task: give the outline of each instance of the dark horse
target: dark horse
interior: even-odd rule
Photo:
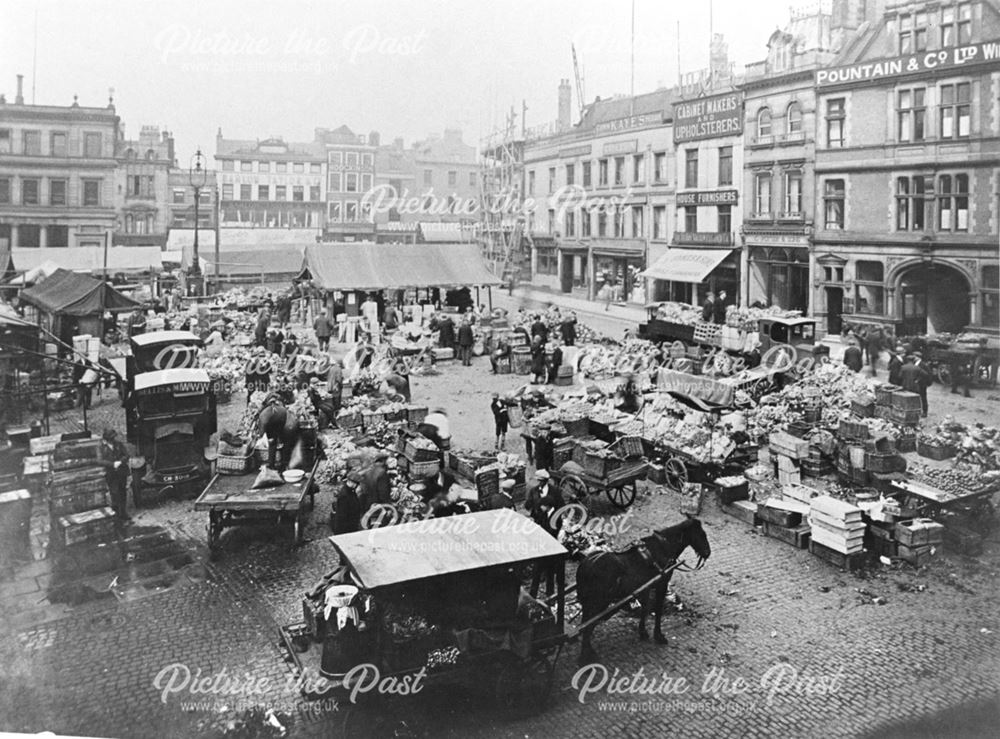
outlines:
[[[582,607],[582,623],[599,614],[611,604],[626,597],[656,576],[658,572],[675,563],[686,548],[691,546],[698,556],[699,565],[710,556],[711,550],[707,537],[700,521],[692,517],[677,525],[656,531],[622,553],[602,552],[589,555],[579,565],[576,576],[578,599]],[[654,639],[662,644],[667,642],[661,630],[661,620],[664,601],[672,573],[667,574],[646,592],[640,595],[642,607],[638,630],[640,640],[647,640],[646,618],[650,608],[650,595],[655,618]],[[595,624],[582,631],[581,665],[592,662],[598,658],[590,642]]]
[[[299,437],[299,425],[298,420],[294,414],[289,412],[285,406],[285,401],[276,393],[271,393],[264,401],[263,406],[257,418],[259,432],[268,437],[268,467],[272,469],[282,469],[288,464],[291,453]],[[279,444],[283,453],[280,464],[276,466]]]

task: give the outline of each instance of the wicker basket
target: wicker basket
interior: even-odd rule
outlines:
[[[626,459],[630,459],[643,456],[643,448],[642,439],[637,436],[624,436],[610,446],[610,449],[620,456]]]
[[[585,454],[583,467],[586,473],[598,478],[605,478],[612,472],[622,465],[623,461],[616,457],[610,456],[603,452],[588,452]]]
[[[865,459],[865,467],[868,471],[878,473],[887,473],[895,471],[897,466],[896,453],[866,452]]]
[[[897,392],[901,389],[895,385],[886,384],[880,385],[875,388],[875,401],[878,406],[887,406],[891,405],[891,400],[893,392]]]
[[[929,444],[917,439],[916,446],[916,451],[920,456],[939,461],[949,459],[955,455],[955,448],[945,445],[935,445]]]
[[[251,470],[255,454],[251,449],[251,452],[243,456],[225,455],[220,454],[216,460],[216,470],[219,474],[230,475],[240,475],[245,474]]]
[[[861,418],[866,418],[874,416],[876,406],[874,401],[867,398],[861,399],[853,399],[851,402],[851,409],[853,414]]]
[[[437,460],[430,461],[408,462],[408,474],[411,479],[419,479],[426,478],[438,472],[439,468],[439,464]]]
[[[423,422],[428,414],[429,410],[427,407],[417,406],[409,406],[407,410],[407,419],[410,424],[415,425]]]
[[[899,453],[908,453],[915,452],[917,448],[917,440],[915,435],[909,434],[911,435],[902,435],[897,438],[896,443],[896,448]]]

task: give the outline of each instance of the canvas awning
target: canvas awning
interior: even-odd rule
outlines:
[[[296,275],[300,272],[303,262],[304,244],[285,246],[271,250],[255,250],[221,251],[218,260],[220,274],[224,276],[253,275],[281,276],[290,277]],[[200,251],[199,258],[203,271],[210,276],[214,276],[216,262],[214,252]],[[190,265],[193,255],[190,247],[185,247],[182,265]]]
[[[471,244],[422,244],[412,245],[363,243],[359,244],[314,245],[306,248],[302,276],[311,278],[317,287],[328,290],[374,290],[437,287],[454,287],[500,285],[501,281],[486,269],[481,257],[479,246]]]
[[[103,272],[106,260],[108,274],[158,271],[162,270],[162,252],[158,246],[119,246],[106,249],[100,246],[80,246],[76,247],[16,248],[12,253],[14,268],[19,271],[30,273],[49,264],[55,264],[69,271],[95,274]]]
[[[700,283],[732,253],[732,249],[697,249],[669,248],[666,254],[649,268],[640,274],[643,278],[689,283]]]
[[[108,284],[88,276],[63,269],[59,269],[37,285],[21,292],[20,297],[21,301],[49,313],[76,316],[90,316],[101,313],[106,310],[115,311],[129,310],[137,306],[136,302],[123,295]]]

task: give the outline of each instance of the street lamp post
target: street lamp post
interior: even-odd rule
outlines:
[[[189,171],[189,181],[194,190],[195,205],[194,234],[192,263],[189,268],[188,275],[190,281],[194,286],[194,295],[201,295],[201,283],[202,277],[199,259],[199,219],[200,191],[206,185],[207,175],[204,164],[204,158],[199,148],[192,159],[192,165]]]

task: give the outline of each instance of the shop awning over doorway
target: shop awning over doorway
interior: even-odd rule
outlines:
[[[666,254],[640,275],[643,277],[660,280],[689,283],[700,283],[732,253],[732,249],[699,249],[669,248]]]
[[[486,269],[481,257],[479,245],[463,244],[431,244],[403,245],[362,243],[358,244],[314,245],[306,248],[301,277],[310,278],[318,288],[329,290],[370,290],[439,287],[457,287],[499,285],[500,281]]]

